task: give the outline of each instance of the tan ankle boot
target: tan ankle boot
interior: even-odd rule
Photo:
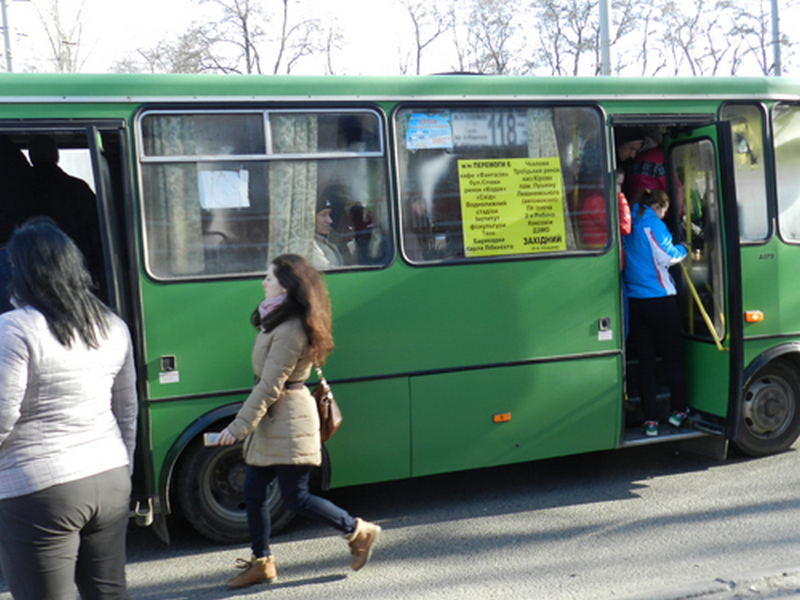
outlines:
[[[353,533],[345,537],[348,541],[353,560],[351,567],[354,570],[358,570],[364,566],[370,559],[373,544],[377,541],[381,531],[380,526],[365,521],[360,518],[356,518],[356,528]]]
[[[226,583],[228,588],[242,588],[254,584],[263,582],[272,583],[277,579],[276,567],[272,555],[260,558],[251,555],[251,560],[237,559],[236,567],[244,570]]]

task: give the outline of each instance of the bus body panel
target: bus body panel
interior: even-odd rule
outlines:
[[[800,281],[800,244],[781,243],[776,252],[777,260],[777,271],[774,278],[775,294],[779,304],[779,319],[776,333],[785,334],[793,334],[800,333],[800,294],[798,294],[798,281]],[[769,265],[772,259],[768,256],[764,256],[764,260],[759,261]],[[765,312],[765,322],[768,316]]]
[[[254,377],[250,360],[250,350],[254,336],[254,329],[249,323],[249,315],[263,294],[259,294],[260,286],[252,280],[190,282],[164,285],[143,277],[141,281],[147,381],[150,398],[155,400],[252,388]],[[174,370],[163,371],[161,361],[162,357],[174,357]]]
[[[619,350],[621,331],[618,287],[615,278],[619,268],[616,256],[610,252],[601,256],[550,260],[526,260],[420,268],[398,263],[385,270],[350,274],[329,274],[326,278],[333,303],[336,349],[330,357],[326,371],[331,379],[371,377],[394,373],[411,374],[442,370],[455,370]],[[610,339],[600,339],[598,333],[600,317],[609,317],[611,324]]]
[[[343,465],[332,469],[330,487],[338,487],[407,478],[412,476],[411,461],[411,441],[412,437],[408,377],[399,377],[353,383],[340,383],[335,386],[335,397],[343,413],[343,420],[340,430],[325,444],[333,465]]]
[[[743,307],[745,311],[761,311],[765,317],[762,321],[743,324],[745,337],[778,335],[782,332],[793,331],[800,332],[800,324],[791,306],[783,307],[790,295],[776,293],[776,287],[780,286],[784,278],[780,276],[781,265],[784,261],[790,264],[791,248],[774,236],[765,244],[742,246],[741,253],[743,288]]]
[[[412,378],[413,454],[413,476],[420,476],[467,469],[493,466],[613,448],[619,439],[621,381],[609,375],[621,369],[620,355],[602,357],[423,376]],[[587,394],[586,381],[594,382]]]

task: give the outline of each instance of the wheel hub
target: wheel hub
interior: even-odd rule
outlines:
[[[780,435],[787,426],[791,422],[795,408],[795,399],[790,386],[781,378],[772,376],[755,382],[749,389],[743,406],[745,419],[751,431],[755,434],[765,436],[771,436]]]

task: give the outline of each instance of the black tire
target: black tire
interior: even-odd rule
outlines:
[[[188,446],[176,475],[176,497],[181,512],[192,527],[202,535],[213,541],[227,544],[248,542],[249,538],[243,495],[245,464],[242,457],[242,445],[205,447],[198,440]],[[277,533],[288,525],[295,515],[284,508],[277,483],[273,482],[269,488],[267,501],[270,508],[272,533]]]
[[[744,390],[742,406],[742,418],[739,436],[735,443],[742,452],[751,456],[763,456],[781,452],[789,448],[797,439],[800,434],[800,377],[791,364],[783,361],[775,361],[762,368],[752,379]]]

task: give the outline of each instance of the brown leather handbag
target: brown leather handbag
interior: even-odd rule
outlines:
[[[319,382],[312,393],[315,399],[319,415],[320,427],[320,437],[322,443],[326,442],[340,427],[342,420],[342,415],[327,381],[324,377],[321,368],[315,365],[315,369],[319,378]]]

